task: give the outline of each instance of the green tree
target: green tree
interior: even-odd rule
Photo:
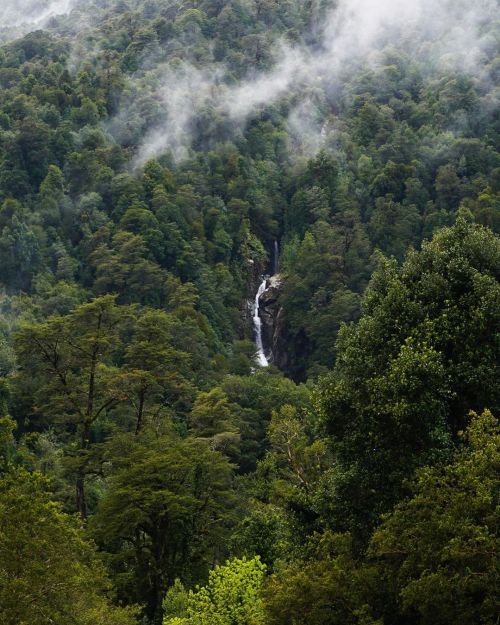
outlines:
[[[269,580],[264,589],[265,612],[267,625],[355,625],[382,625],[382,621],[375,618],[367,601],[378,588],[376,571],[367,567],[360,567],[352,555],[352,544],[349,536],[327,533],[317,539],[309,548],[308,557],[283,566]]]
[[[0,378],[0,473],[8,467],[15,453],[15,444],[14,433],[16,429],[16,423],[10,416],[7,411],[7,401],[9,394],[7,380]]]
[[[19,467],[0,476],[0,620],[5,625],[45,625],[52,622],[61,625],[132,625],[135,621],[132,611],[114,607],[110,601],[110,583],[102,563],[97,555],[93,544],[87,540],[77,519],[62,512],[61,507],[50,499],[47,480],[39,474],[30,474]]]
[[[118,293],[120,302],[125,303],[139,302],[143,304],[160,306],[164,303],[165,285],[166,275],[157,264],[147,259],[146,246],[142,237],[120,229],[113,237],[111,242],[99,244],[89,257],[89,262],[95,271],[94,291],[99,294],[108,293]]]
[[[132,406],[135,420],[135,431],[137,435],[147,424],[153,423],[168,415],[171,419],[174,415],[178,417],[185,413],[191,405],[194,392],[191,354],[176,348],[177,340],[173,337],[180,322],[174,316],[163,311],[146,309],[133,318],[132,335],[125,349],[124,358],[124,366],[120,368],[114,381],[117,396]]]
[[[297,385],[291,380],[279,374],[274,374],[268,371],[258,371],[254,375],[246,376],[229,375],[222,380],[221,388],[227,397],[229,401],[241,435],[241,451],[239,456],[240,470],[243,473],[254,471],[257,460],[263,457],[268,445],[266,432],[274,410],[278,411],[284,404],[291,404],[301,411],[306,410],[310,405],[310,390],[304,385]]]
[[[129,313],[128,308],[116,306],[116,296],[105,296],[77,307],[73,312],[63,317],[52,317],[40,324],[26,325],[20,329],[16,337],[16,348],[21,369],[20,383],[35,376],[37,383],[35,398],[35,410],[51,422],[55,420],[67,428],[75,428],[81,440],[75,454],[76,490],[76,508],[84,519],[88,513],[85,492],[85,476],[92,457],[90,451],[94,440],[93,429],[98,419],[102,417],[117,404],[119,399],[112,384],[113,368],[110,361],[110,354],[118,348],[120,327]]]
[[[189,418],[189,422],[192,433],[197,437],[209,441],[212,448],[232,456],[238,453],[239,449],[240,436],[238,419],[237,406],[231,405],[227,396],[221,389],[216,387],[207,392],[200,393],[195,402]]]
[[[41,253],[39,239],[34,231],[21,216],[14,214],[9,224],[3,230],[0,240],[0,263],[2,267],[1,281],[3,285],[15,290],[30,290],[34,276],[44,267]]]
[[[161,623],[163,595],[177,577],[186,582],[196,582],[203,578],[208,567],[224,552],[223,541],[234,514],[235,501],[232,492],[232,471],[227,459],[219,453],[213,451],[203,442],[183,439],[173,434],[158,436],[145,433],[135,440],[116,438],[111,452],[112,470],[108,483],[108,488],[96,514],[90,521],[91,531],[96,540],[108,553],[114,581],[124,601],[145,603],[145,613],[155,623]]]
[[[327,515],[334,523],[365,537],[382,511],[387,511],[401,494],[401,483],[418,467],[446,457],[459,430],[463,428],[469,408],[480,411],[487,407],[497,411],[500,402],[498,345],[496,333],[500,323],[499,312],[500,241],[491,231],[460,219],[454,227],[442,230],[418,252],[411,252],[400,269],[393,262],[384,262],[373,278],[364,300],[364,313],[359,323],[343,328],[339,336],[337,365],[334,373],[320,384],[318,405],[324,425],[331,438],[338,464],[330,477],[330,501]]]
[[[369,556],[379,563],[381,572],[395,598],[393,602],[401,616],[401,622],[422,625],[454,625],[459,622],[492,625],[498,622],[498,556],[500,548],[498,533],[499,514],[498,507],[498,469],[500,465],[500,432],[497,420],[488,410],[480,416],[474,414],[464,437],[465,446],[457,451],[451,465],[420,469],[412,486],[412,497],[397,505],[394,511],[387,515],[371,539]],[[393,622],[389,614],[386,622]]]
[[[40,186],[40,211],[43,216],[45,224],[57,227],[61,225],[61,213],[62,203],[64,196],[64,178],[60,168],[54,165],[50,165],[47,174],[42,182]]]
[[[167,594],[164,604],[166,615],[162,625],[263,625],[267,622],[265,618],[263,601],[261,593],[266,568],[257,556],[251,559],[233,559],[209,572],[208,585],[194,591],[186,592],[182,586],[176,585]]]

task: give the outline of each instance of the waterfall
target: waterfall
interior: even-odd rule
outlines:
[[[257,350],[257,363],[262,367],[268,367],[269,363],[264,351],[262,335],[262,323],[259,312],[260,306],[260,296],[266,291],[267,285],[267,279],[264,278],[258,289],[255,300],[253,321],[255,333],[255,339]]]
[[[262,321],[260,317],[260,299],[263,294],[268,288],[268,279],[265,276],[259,287],[255,298],[253,316],[253,320],[255,336],[255,340],[257,351],[257,363],[262,367],[269,367],[269,361],[265,354],[262,335]],[[278,278],[279,264],[279,245],[277,240],[275,240],[271,262],[273,275],[271,278],[271,285],[273,285],[273,279]]]
[[[274,241],[273,260],[273,275],[274,275],[278,274],[279,268],[279,245],[277,240]]]

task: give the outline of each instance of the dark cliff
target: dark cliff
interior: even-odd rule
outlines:
[[[280,295],[283,282],[279,274],[272,277],[268,280],[268,288],[263,294],[260,299],[260,315],[262,320],[263,340],[265,351],[270,355],[269,361],[280,369],[285,372],[289,369],[290,364],[289,362],[284,322],[284,311],[280,304]]]

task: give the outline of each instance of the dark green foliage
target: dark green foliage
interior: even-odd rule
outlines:
[[[177,435],[136,439],[116,439],[111,457],[113,467],[108,490],[90,524],[92,536],[109,552],[110,567],[120,597],[128,603],[140,602],[145,604],[145,613],[155,622],[161,622],[161,606],[166,589],[178,578],[190,584],[204,578],[208,569],[224,552],[224,541],[235,514],[235,498],[231,491],[231,467],[225,458],[201,442],[181,440]]]
[[[307,560],[301,560],[280,570],[271,577],[264,591],[266,611],[269,625],[287,625],[291,623],[299,625],[382,625],[382,620],[374,618],[371,606],[367,603],[377,586],[377,571],[373,568],[360,566],[353,557],[349,536],[326,533],[317,544],[310,547],[311,555]]]
[[[493,625],[498,617],[497,593],[498,589],[498,470],[500,458],[498,420],[487,410],[480,416],[472,414],[472,422],[465,435],[466,446],[456,453],[452,463],[447,466],[420,470],[412,487],[412,498],[397,505],[393,512],[385,517],[371,539],[369,556],[374,558],[396,601],[397,607],[406,623],[418,623],[424,625],[451,625],[461,620],[488,625]],[[389,615],[385,621],[391,622]]]
[[[71,14],[50,19],[41,30],[24,35],[0,23],[0,73],[0,621],[8,624],[161,625],[164,615],[171,624],[420,625],[495,624],[495,523],[497,450],[494,429],[499,407],[500,160],[495,102],[498,71],[495,22],[477,24],[482,54],[469,54],[477,72],[455,62],[429,39],[414,56],[411,43],[390,35],[368,62],[349,58],[309,86],[298,79],[285,92],[241,115],[233,97],[238,86],[275,68],[287,46],[313,55],[323,55],[325,14],[335,3],[330,0],[79,0]],[[250,305],[260,282],[278,266],[279,275],[261,302],[266,342],[273,345],[273,365],[257,368]],[[19,9],[47,10],[47,0],[19,0]]]
[[[464,426],[469,409],[480,411],[488,407],[497,412],[500,399],[498,383],[500,357],[497,331],[500,326],[499,308],[500,247],[498,237],[483,227],[468,223],[462,216],[455,226],[441,231],[418,252],[410,252],[401,268],[394,262],[384,260],[374,275],[363,302],[363,316],[357,324],[344,327],[339,335],[337,364],[333,375],[320,384],[319,403],[325,429],[332,438],[338,465],[331,478],[332,500],[329,512],[345,529],[364,534],[377,517],[400,497],[402,481],[418,466],[445,458],[458,433]]]
[[[268,624],[331,625],[350,623],[357,625],[452,625],[460,621],[494,625],[498,616],[497,594],[498,586],[498,465],[499,459],[498,420],[488,410],[480,416],[474,415],[465,437],[465,445],[456,452],[449,465],[420,469],[411,487],[411,495],[384,517],[380,526],[372,535],[367,555],[353,559],[350,536],[325,533],[320,540],[314,539],[300,559],[279,569],[269,580],[264,593]]]

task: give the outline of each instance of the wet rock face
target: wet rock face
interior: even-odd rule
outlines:
[[[279,285],[269,285],[267,289],[262,295],[260,299],[260,315],[262,322],[263,341],[266,351],[272,348],[273,342],[275,324],[279,311],[279,303],[278,301],[280,292]]]
[[[272,349],[273,358],[272,361],[275,366],[285,373],[288,374],[290,370],[290,354],[286,337],[286,333],[284,317],[284,309],[279,306],[274,326]]]
[[[250,340],[253,336],[252,324],[253,306],[255,294],[262,279],[262,275],[265,270],[265,266],[261,263],[256,263],[251,259],[247,259],[247,266],[246,289],[245,298],[242,302],[240,312],[241,325],[240,328],[240,339],[246,338]]]
[[[279,301],[282,285],[282,280],[279,274],[269,278],[267,288],[260,298],[260,315],[262,322],[262,334],[264,349],[269,358],[270,362],[285,372],[289,367],[286,345],[284,322],[284,311],[281,307]]]

